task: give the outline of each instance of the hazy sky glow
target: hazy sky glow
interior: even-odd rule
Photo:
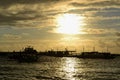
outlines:
[[[92,46],[96,46],[96,50],[102,51],[106,51],[106,47],[108,47],[109,51],[113,52],[114,53],[120,53],[119,51],[120,47],[120,0],[1,0],[0,3],[0,51],[8,51],[19,50],[23,47],[30,45],[34,46],[37,50],[44,50],[53,48],[54,49],[58,49],[62,50],[66,47],[69,49],[77,49],[78,51],[82,51],[82,47],[85,46],[85,50],[88,51],[92,50]],[[69,31],[65,30],[69,28]]]

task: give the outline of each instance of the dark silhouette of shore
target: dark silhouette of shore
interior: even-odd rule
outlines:
[[[29,47],[26,47],[22,50],[24,51],[20,51],[16,52],[17,51],[9,52],[0,52],[0,56],[7,57],[7,58],[16,60],[20,62],[34,62],[38,61],[39,57],[43,56],[47,56],[60,57],[73,57],[82,58],[86,59],[84,58],[99,59],[113,59],[118,56],[120,56],[120,54],[112,54],[109,52],[100,52],[96,51],[86,52],[82,52],[78,54],[75,55],[74,53],[77,51],[73,51],[67,50],[65,47],[65,50],[61,51],[60,50],[58,51],[59,50],[56,51],[52,49],[52,50],[45,51],[43,52],[39,52],[32,47],[28,46]]]

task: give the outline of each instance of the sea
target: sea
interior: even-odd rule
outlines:
[[[10,59],[4,57],[0,57],[0,80],[120,80],[120,57],[118,57],[114,59],[85,59],[73,57],[57,57],[41,56],[39,59],[39,61],[34,63],[20,63],[14,60],[10,60]]]

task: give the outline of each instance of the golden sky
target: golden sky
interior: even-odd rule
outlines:
[[[38,50],[58,49],[61,50],[65,49],[66,47],[71,50],[77,49],[75,50],[82,51],[83,46],[84,46],[86,51],[91,51],[94,46],[96,47],[96,50],[101,51],[106,51],[107,46],[109,50],[109,51],[115,53],[119,53],[120,45],[120,1],[118,0],[1,0],[0,3],[0,51],[8,51],[19,50],[23,47],[29,45],[33,46]]]

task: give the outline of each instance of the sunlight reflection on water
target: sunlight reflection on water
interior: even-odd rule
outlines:
[[[84,69],[79,69],[79,71],[78,71],[77,67],[78,69],[78,64],[76,63],[78,63],[77,59],[75,58],[64,58],[64,62],[60,63],[63,65],[61,68],[63,71],[65,75],[65,78],[69,80],[76,80],[75,74],[76,76],[78,72],[80,72],[80,74],[83,70]],[[80,63],[81,63],[83,62],[78,62]],[[78,60],[79,60],[79,59],[78,58]]]
[[[71,58],[66,58],[65,63],[63,67],[63,70],[67,73],[66,76],[67,77],[72,80],[74,80],[76,79],[72,76],[75,75],[75,60]]]
[[[36,63],[29,63],[31,64],[25,63],[21,63],[21,64],[14,61],[9,61],[5,59],[0,58],[1,62],[0,63],[0,80],[119,80],[120,76],[120,63],[119,61],[120,59],[107,60],[99,59],[83,59],[68,57],[40,57],[40,62]]]

